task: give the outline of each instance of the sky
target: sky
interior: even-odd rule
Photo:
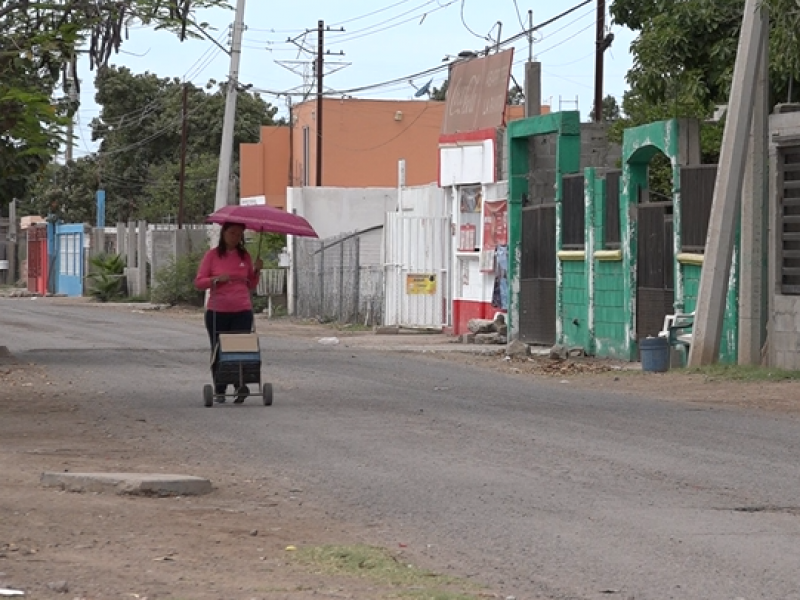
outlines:
[[[362,98],[413,99],[416,88],[426,83],[432,76],[408,77],[445,64],[444,59],[465,50],[478,51],[517,34],[528,26],[528,10],[532,11],[534,25],[542,23],[581,3],[581,0],[323,0],[246,0],[245,20],[239,82],[265,92],[264,98],[279,108],[279,115],[287,114],[287,93],[303,94],[311,83],[313,54],[301,50],[299,45],[314,52],[317,42],[317,22],[322,19],[331,30],[325,33],[326,64],[325,91]],[[591,112],[594,90],[596,3],[592,2],[534,33],[533,56],[542,63],[542,100],[555,111],[579,109],[585,121]],[[168,32],[133,26],[120,54],[111,57],[111,64],[128,67],[135,73],[152,72],[161,77],[177,77],[203,86],[209,79],[226,81],[231,58],[209,39],[180,41]],[[604,95],[613,95],[620,101],[627,86],[624,78],[631,64],[629,49],[634,33],[613,24],[607,15],[606,28],[615,35],[613,46],[605,54]],[[81,81],[80,109],[77,115],[75,157],[83,156],[96,149],[87,126],[101,111],[94,101],[93,75],[85,61],[78,70]],[[200,13],[198,20],[210,23],[209,35],[228,48],[234,11],[221,9]],[[522,85],[524,81],[524,65],[530,51],[527,37],[515,42],[513,76]],[[440,87],[447,76],[446,67],[433,76],[433,86]],[[349,91],[399,79],[399,83],[353,92]]]

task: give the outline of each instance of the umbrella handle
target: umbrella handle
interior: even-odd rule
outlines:
[[[263,232],[259,232],[259,241],[258,250],[256,255],[256,259],[259,259],[260,257],[261,248],[263,240]]]

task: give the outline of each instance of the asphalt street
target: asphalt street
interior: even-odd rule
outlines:
[[[290,479],[310,502],[327,507],[331,515],[371,526],[382,543],[418,548],[435,563],[499,587],[516,598],[581,599],[607,598],[719,600],[800,599],[800,420],[793,416],[577,390],[553,380],[543,382],[477,369],[427,355],[319,344],[314,340],[269,335],[269,326],[259,321],[264,377],[275,385],[275,405],[266,408],[255,398],[240,406],[203,407],[201,390],[209,378],[207,336],[199,323],[120,308],[66,304],[44,299],[0,299],[0,342],[22,360],[44,365],[60,382],[78,382],[84,410],[100,418],[111,431],[125,432],[138,419],[157,424],[174,451],[230,462],[233,469]]]

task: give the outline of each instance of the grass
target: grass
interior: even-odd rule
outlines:
[[[750,382],[779,381],[795,381],[800,380],[800,371],[794,371],[756,366],[722,365],[719,364],[706,367],[694,368],[689,368],[682,371],[688,374],[699,375],[703,375],[710,379]]]
[[[330,575],[353,576],[367,578],[374,583],[392,587],[397,597],[406,598],[410,600],[478,600],[479,596],[469,592],[477,587],[469,582],[441,575],[415,567],[395,556],[386,549],[363,545],[343,546],[326,545],[300,549],[295,556],[297,561],[303,564],[312,566]]]

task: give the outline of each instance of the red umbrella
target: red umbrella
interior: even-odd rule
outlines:
[[[246,229],[262,233],[274,233],[287,234],[308,237],[319,237],[305,218],[267,205],[228,205],[214,212],[206,218],[207,222],[222,225],[226,223],[236,223],[244,225]]]

